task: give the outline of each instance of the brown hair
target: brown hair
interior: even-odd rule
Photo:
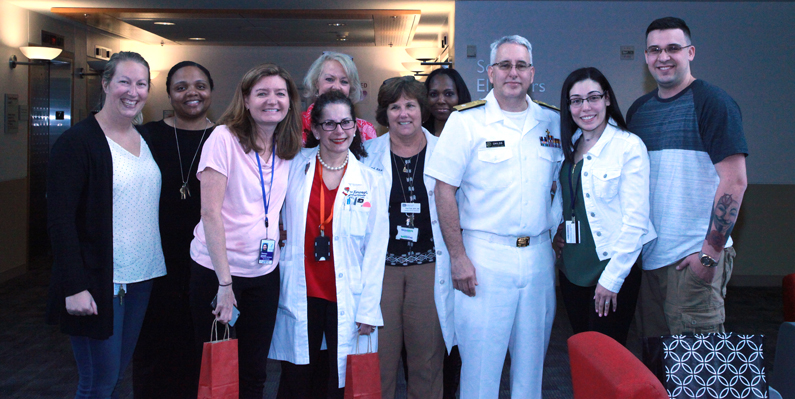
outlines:
[[[246,73],[237,87],[231,103],[219,120],[217,124],[224,124],[237,137],[246,153],[252,150],[259,153],[263,150],[258,144],[256,138],[257,134],[254,120],[245,106],[245,98],[249,96],[254,85],[264,78],[271,76],[278,76],[286,81],[290,103],[290,107],[285,118],[277,125],[274,135],[276,146],[276,153],[281,159],[290,160],[300,151],[302,144],[302,125],[298,90],[290,74],[284,69],[274,64],[266,63],[253,68]]]
[[[388,127],[389,123],[387,114],[387,110],[390,105],[398,101],[402,95],[417,101],[421,110],[422,120],[425,120],[429,114],[429,108],[427,102],[427,91],[423,83],[419,82],[412,76],[406,76],[404,77],[398,77],[387,79],[379,89],[378,98],[378,105],[376,111],[376,121],[383,126]]]

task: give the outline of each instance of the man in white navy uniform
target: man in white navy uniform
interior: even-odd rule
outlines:
[[[455,290],[455,333],[462,360],[460,398],[498,398],[500,378],[507,349],[511,354],[511,398],[541,398],[543,364],[555,311],[554,270],[554,255],[550,242],[550,232],[561,220],[561,206],[550,195],[563,158],[559,137],[559,113],[550,107],[533,102],[526,94],[533,81],[532,45],[522,36],[506,36],[491,44],[491,62],[487,73],[494,88],[485,99],[461,106],[448,119],[425,173],[437,180],[435,191],[438,216],[451,259],[452,277]]]

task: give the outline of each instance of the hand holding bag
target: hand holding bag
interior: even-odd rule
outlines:
[[[229,339],[229,328],[227,324],[223,339],[218,340],[217,327],[217,320],[213,321],[210,342],[203,343],[203,349],[198,394],[198,399],[238,399],[239,395],[238,343],[236,339]]]
[[[347,355],[346,374],[346,381],[344,393],[344,399],[381,399],[381,386],[380,365],[378,353],[372,352],[370,335],[368,335],[368,353],[363,354],[359,354],[358,336],[357,338],[356,353]]]

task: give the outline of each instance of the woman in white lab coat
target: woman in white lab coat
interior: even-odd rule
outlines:
[[[434,192],[436,180],[424,174],[424,167],[430,159],[438,139],[421,126],[424,118],[428,113],[425,85],[411,77],[391,78],[379,88],[376,118],[379,123],[390,128],[388,133],[366,143],[367,157],[363,161],[366,165],[383,172],[389,204],[390,224],[383,292],[381,301],[385,325],[380,331],[379,353],[383,399],[394,399],[401,350],[405,347],[408,382],[408,398],[441,399],[443,392],[443,362],[446,351],[454,346],[453,303],[450,262],[438,221]]]
[[[281,293],[270,357],[283,361],[279,397],[298,398],[325,396],[333,398],[342,398],[344,393],[347,355],[355,352],[359,340],[359,352],[377,351],[375,327],[383,325],[380,305],[389,223],[381,174],[361,164],[356,158],[366,154],[356,130],[356,119],[351,101],[338,90],[321,95],[316,101],[311,116],[312,124],[306,147],[296,158],[291,166],[284,218],[287,241],[281,260]],[[328,358],[320,354],[323,341],[328,345]],[[327,378],[327,385],[317,380]]]

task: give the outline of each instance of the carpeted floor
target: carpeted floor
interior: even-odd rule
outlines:
[[[43,324],[46,294],[49,281],[49,265],[45,259],[33,265],[27,274],[0,284],[0,323],[3,327],[0,333],[0,398],[73,398],[77,383],[77,372],[68,337],[60,333],[56,327]],[[768,374],[772,368],[778,328],[782,321],[782,297],[781,288],[758,288],[730,287],[726,305],[726,330],[741,333],[766,334],[765,363]],[[560,299],[544,368],[543,395],[545,399],[567,399],[573,397],[566,341],[572,332]],[[278,362],[271,362],[264,398],[275,398],[280,368]],[[499,398],[510,398],[508,374],[510,362],[506,360]],[[633,325],[629,339],[629,349],[637,356],[640,352],[640,344]],[[128,369],[123,385],[122,398],[132,398],[130,372]],[[398,398],[405,398],[405,384],[398,387]]]

